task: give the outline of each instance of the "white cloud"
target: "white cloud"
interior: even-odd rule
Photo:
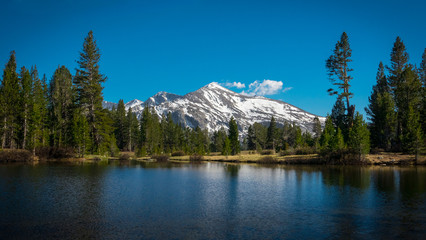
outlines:
[[[284,93],[293,89],[293,87],[288,87],[284,88],[282,92]]]
[[[221,84],[227,87],[235,87],[239,89],[244,88],[246,87],[244,83],[238,82],[234,82],[230,83],[228,82],[223,84]]]
[[[257,80],[252,83],[249,85],[249,89],[247,91],[243,91],[242,94],[252,96],[256,95],[260,96],[273,95],[280,93],[283,87],[283,81],[267,80],[266,79],[261,82]],[[291,87],[288,87],[283,90],[283,92],[293,89]]]

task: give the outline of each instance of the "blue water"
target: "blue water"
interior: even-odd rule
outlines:
[[[0,239],[161,239],[361,239],[390,239],[394,238],[417,239],[426,239],[426,167],[337,167],[315,166],[273,166],[239,165],[216,163],[188,164],[146,164],[134,163],[123,165],[114,163],[106,165],[0,165]]]

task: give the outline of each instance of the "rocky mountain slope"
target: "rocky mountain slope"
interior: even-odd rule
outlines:
[[[246,134],[249,126],[256,122],[268,124],[273,115],[278,123],[290,122],[299,125],[303,131],[312,132],[314,115],[294,106],[284,102],[263,97],[257,96],[248,96],[237,93],[221,86],[217,83],[213,82],[195,91],[182,96],[163,92],[158,93],[144,102],[135,99],[125,104],[126,108],[132,107],[132,111],[140,115],[145,105],[151,106],[159,116],[171,112],[173,120],[192,128],[199,126],[203,129],[206,128],[210,131],[216,131],[223,127],[227,130],[229,120],[232,116],[237,120],[241,133]],[[104,107],[112,106],[112,103],[105,102]],[[319,117],[321,124],[325,121],[325,117]]]

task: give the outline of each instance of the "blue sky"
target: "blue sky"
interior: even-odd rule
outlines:
[[[237,92],[250,92],[249,85],[254,82],[259,86],[267,79],[282,83],[281,88],[257,93],[276,93],[267,97],[282,100],[313,113],[325,116],[330,110],[336,98],[327,95],[326,90],[331,87],[326,74],[325,62],[343,31],[348,33],[353,55],[352,101],[361,113],[367,104],[379,62],[389,63],[390,52],[396,36],[400,36],[406,45],[412,63],[418,65],[426,45],[426,2],[421,0],[384,1],[236,1],[206,0],[180,1],[72,0],[55,1],[51,0],[2,0],[0,11],[0,68],[2,72],[11,50],[15,50],[19,67],[37,65],[40,73],[45,73],[49,79],[58,65],[66,65],[74,75],[77,61],[85,35],[92,29],[102,54],[100,65],[101,72],[108,77],[104,91],[104,100],[116,102],[121,98],[126,102],[136,98],[144,100],[161,90],[181,95],[195,90],[211,82],[228,83],[239,82],[247,88],[230,88]]]

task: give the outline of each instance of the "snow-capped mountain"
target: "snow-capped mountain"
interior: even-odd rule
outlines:
[[[116,109],[117,103],[115,103],[107,101],[103,101],[102,103],[102,107],[106,109],[109,109],[110,110],[115,107]]]
[[[182,97],[182,96],[174,94],[161,91],[162,92],[159,92],[153,96],[149,98],[145,101],[145,105],[150,106],[156,106],[169,101],[173,101],[177,99]]]
[[[282,101],[275,100],[259,96],[249,96],[237,93],[223,87],[217,83],[213,82],[195,91],[182,96],[163,92],[158,93],[144,102],[138,100],[134,100],[126,104],[126,108],[132,105],[132,110],[140,116],[144,106],[147,105],[153,107],[154,111],[161,117],[163,114],[172,113],[173,120],[191,128],[198,126],[203,129],[206,128],[210,131],[216,131],[223,127],[228,130],[228,123],[232,115],[236,120],[242,134],[246,134],[249,126],[256,122],[268,124],[273,115],[279,125],[285,122],[294,123],[300,126],[302,130],[312,132],[313,126],[313,120],[316,116],[301,109]],[[321,123],[324,124],[326,118],[318,116]]]
[[[136,99],[130,101],[126,103],[125,104],[125,109],[128,110],[130,108],[132,108],[132,112],[134,112],[138,113],[143,111],[144,106],[145,106],[143,101]]]

